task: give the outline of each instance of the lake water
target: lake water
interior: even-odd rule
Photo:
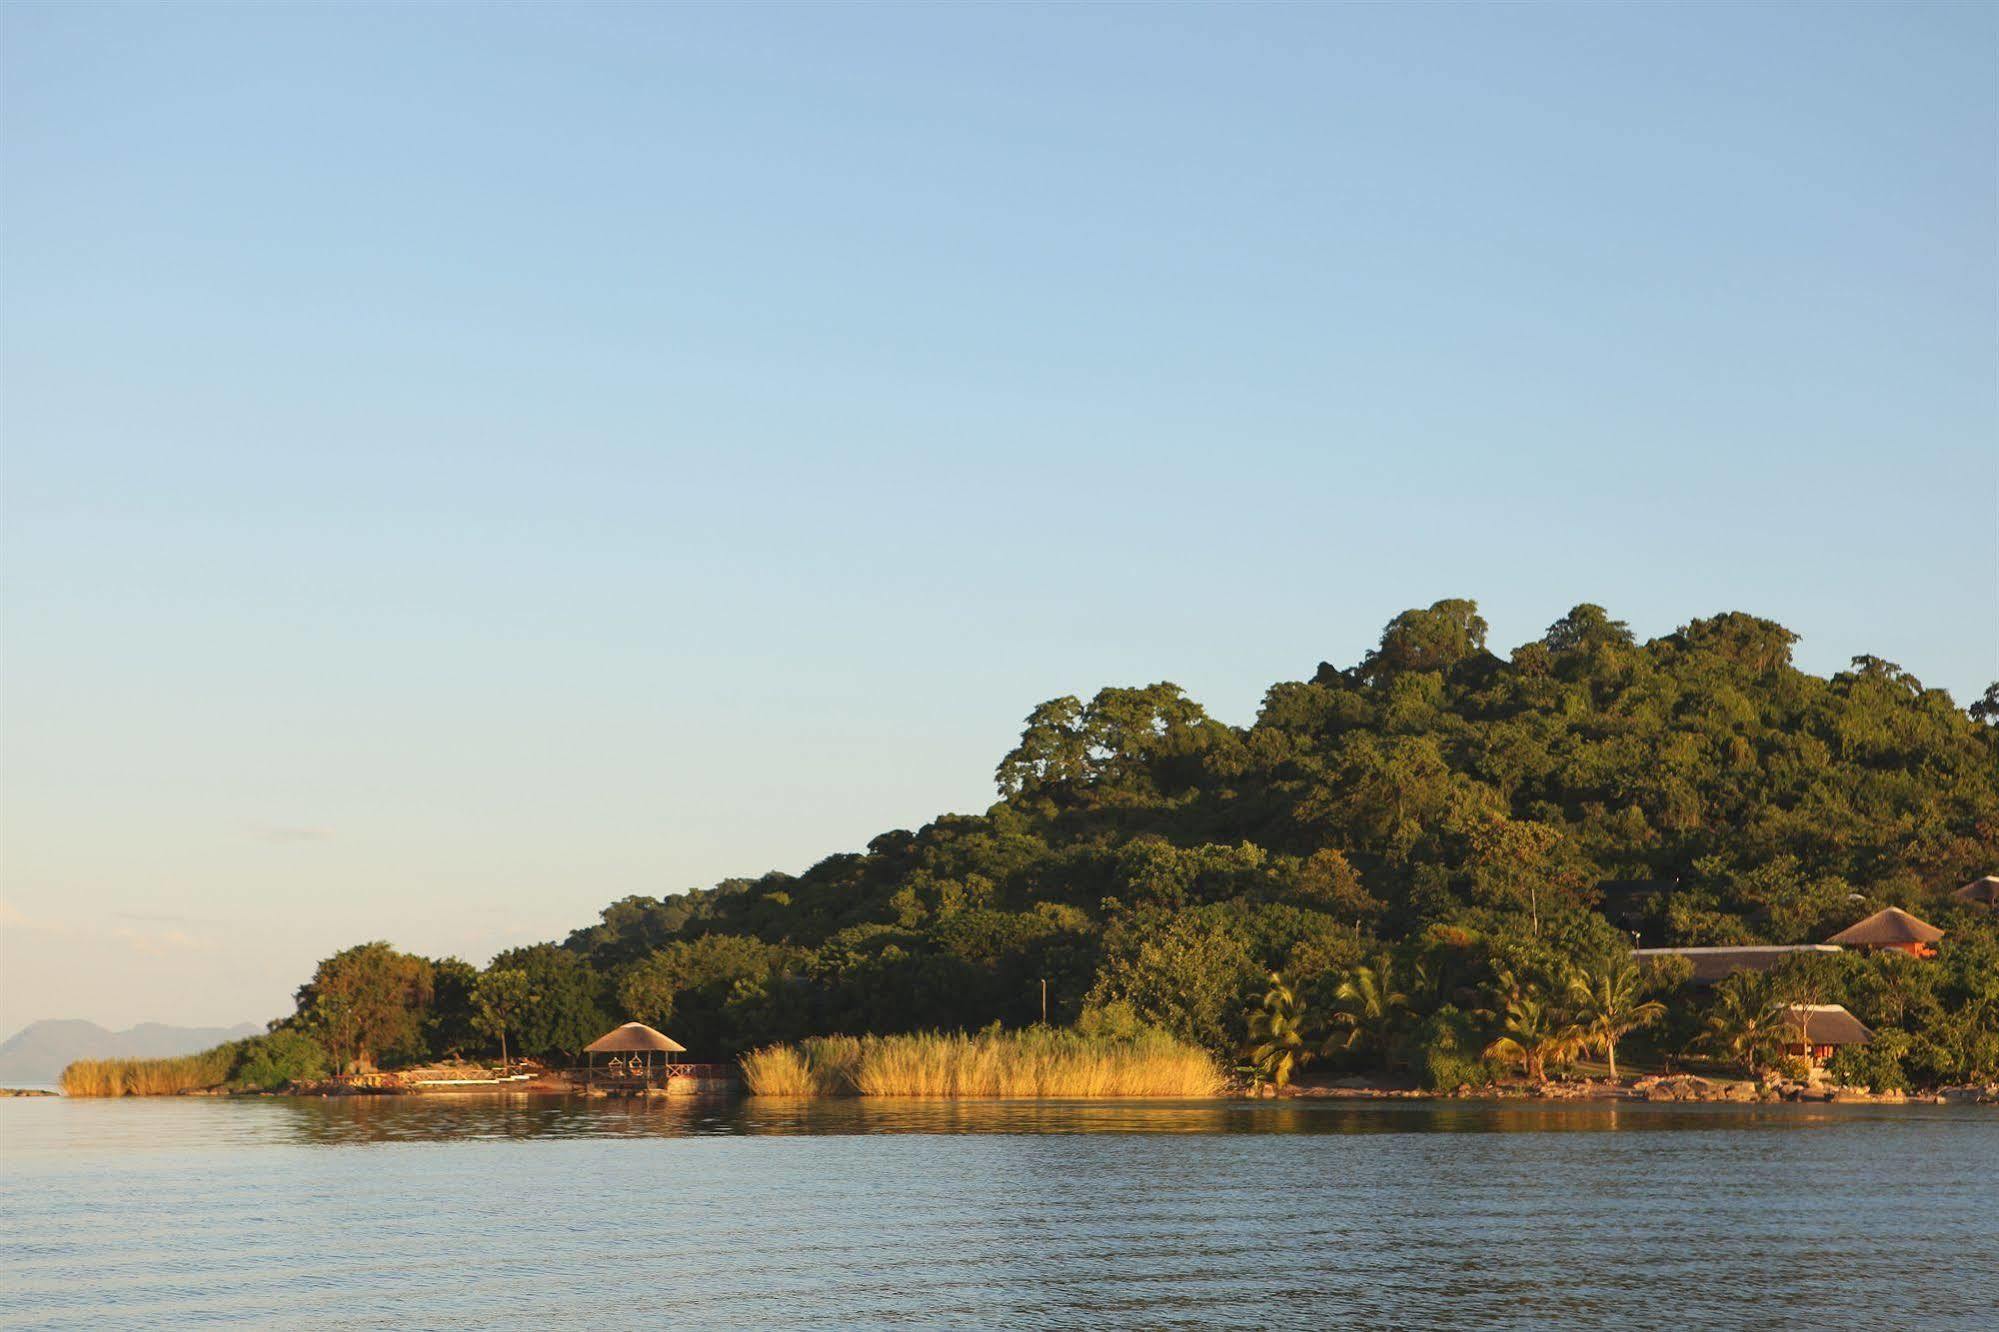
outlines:
[[[344,1324],[357,1327],[683,1325],[750,1327],[936,1324],[983,1327],[1284,1325],[1494,1329],[1586,1326],[1995,1328],[1999,1316],[1999,1112],[1969,1107],[1253,1103],[619,1102],[391,1098],[0,1102],[0,1325],[30,1327]]]

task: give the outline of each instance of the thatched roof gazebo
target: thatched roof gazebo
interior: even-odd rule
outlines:
[[[622,1053],[647,1052],[684,1053],[685,1047],[650,1026],[634,1021],[621,1025],[585,1047],[586,1053]]]
[[[1946,932],[1898,908],[1888,907],[1862,920],[1831,937],[1830,943],[1862,949],[1893,949],[1906,952],[1918,957],[1933,957],[1937,954],[1933,946]]]
[[[585,1047],[588,1078],[593,1085],[597,1079],[595,1057],[601,1053],[613,1056],[607,1070],[612,1077],[620,1079],[635,1079],[648,1088],[652,1084],[655,1054],[661,1054],[661,1068],[672,1065],[674,1054],[685,1053],[685,1047],[650,1026],[634,1021],[619,1026]]]
[[[1834,1005],[1791,1005],[1781,1011],[1781,1024],[1785,1032],[1785,1053],[1805,1056],[1816,1061],[1830,1058],[1838,1047],[1870,1044],[1874,1034],[1843,1006]]]
[[[1989,874],[1962,886],[1951,893],[1952,900],[1989,907],[1999,907],[1999,874]]]

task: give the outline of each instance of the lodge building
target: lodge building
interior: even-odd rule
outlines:
[[[1838,953],[1847,948],[1863,952],[1898,951],[1923,960],[1937,957],[1936,943],[1947,933],[1899,908],[1888,907],[1869,916],[1819,944],[1638,948],[1631,955],[1640,962],[1671,957],[1685,958],[1693,967],[1692,984],[1712,985],[1740,971],[1765,972],[1791,957]]]

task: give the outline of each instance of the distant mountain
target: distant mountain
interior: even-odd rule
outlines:
[[[263,1027],[248,1023],[230,1027],[181,1027],[146,1022],[126,1030],[114,1032],[87,1020],[39,1020],[0,1044],[0,1085],[53,1085],[66,1064],[78,1059],[126,1057],[167,1057],[195,1052],[228,1041],[262,1033]]]

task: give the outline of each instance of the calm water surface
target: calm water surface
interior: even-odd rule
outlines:
[[[338,1324],[357,1327],[691,1325],[744,1327],[945,1324],[963,1326],[1768,1327],[1999,1327],[1999,1113],[1972,1108],[1267,1103],[1119,1104],[864,1102],[604,1103],[517,1099],[0,1102],[0,1327]]]

